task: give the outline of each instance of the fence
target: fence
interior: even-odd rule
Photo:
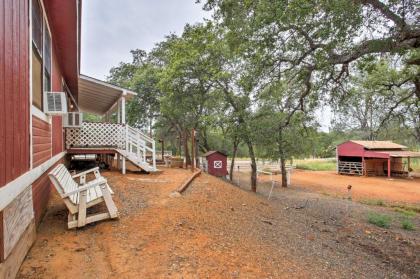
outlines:
[[[266,196],[270,199],[276,187],[281,187],[282,176],[279,170],[273,171],[264,170],[263,166],[267,167],[267,165],[258,165],[257,176],[257,192]],[[233,178],[232,183],[237,186],[247,190],[251,190],[251,169],[249,165],[235,164],[233,172]],[[288,174],[287,179],[287,183],[290,187],[291,181],[291,175],[293,167],[291,166],[287,166],[287,172]]]

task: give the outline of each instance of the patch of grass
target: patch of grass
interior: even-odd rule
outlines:
[[[380,200],[371,199],[367,199],[365,200],[361,200],[360,202],[367,205],[380,206],[386,206],[386,203],[382,200],[378,199]]]
[[[411,210],[404,209],[404,208],[397,207],[393,210],[399,213],[400,213],[406,217],[412,217],[416,215],[416,212]]]
[[[334,160],[301,160],[296,163],[296,168],[299,169],[305,170],[320,171],[332,171],[336,169],[336,161]]]
[[[420,213],[420,206],[412,205],[403,205],[400,204],[396,205],[391,205],[389,206],[395,209],[393,210],[397,210],[397,208],[402,210],[409,211],[417,213]]]
[[[413,170],[415,172],[420,172],[420,158],[411,158],[410,165],[410,166]]]
[[[368,222],[375,225],[379,227],[385,228],[389,228],[390,226],[391,221],[391,217],[387,215],[380,214],[374,213],[370,213],[368,216]]]
[[[401,223],[401,227],[405,230],[413,230],[415,229],[413,223],[407,218],[406,218],[402,220]]]

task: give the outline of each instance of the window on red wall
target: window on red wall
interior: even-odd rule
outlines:
[[[38,0],[32,0],[32,93],[33,105],[42,110],[43,108],[43,92],[47,91],[51,91],[51,38],[43,12],[42,8]]]

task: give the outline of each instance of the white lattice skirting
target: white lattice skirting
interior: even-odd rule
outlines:
[[[125,149],[125,132],[126,128],[123,124],[105,123],[96,122],[94,123],[88,122],[84,122],[81,128],[66,128],[66,148],[89,147],[113,147],[123,149]]]

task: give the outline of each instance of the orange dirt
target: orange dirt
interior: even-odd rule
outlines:
[[[66,230],[67,212],[62,200],[54,193],[46,215],[38,230],[37,240],[23,263],[17,278],[220,278],[323,278],[327,276],[333,278],[410,278],[419,275],[416,265],[418,252],[418,235],[416,231],[404,232],[395,225],[384,235],[383,230],[356,219],[365,215],[366,206],[345,200],[319,195],[315,200],[312,193],[288,189],[269,201],[264,196],[249,192],[229,184],[217,178],[204,174],[195,179],[182,196],[171,195],[191,174],[191,170],[175,169],[163,169],[162,174],[144,175],[131,173],[124,176],[116,172],[104,172],[115,193],[114,198],[120,213],[118,220],[100,222],[75,230]],[[414,225],[419,226],[420,222],[416,217]]]
[[[271,262],[265,260],[275,251],[267,248],[256,255],[248,252],[260,250],[260,243],[254,239],[245,237],[227,235],[217,228],[229,228],[230,218],[216,218],[222,212],[231,213],[229,206],[241,209],[242,205],[239,199],[230,203],[216,203],[212,201],[218,193],[217,188],[225,184],[216,178],[205,175],[197,178],[207,188],[207,192],[192,200],[185,196],[174,198],[169,197],[191,174],[190,170],[174,169],[164,169],[163,173],[154,175],[129,174],[125,176],[115,172],[104,173],[115,192],[114,200],[120,211],[120,218],[116,221],[106,221],[77,230],[66,230],[66,209],[55,193],[48,213],[40,227],[38,238],[21,268],[18,278],[209,278],[228,278],[240,274],[247,277],[267,277],[266,269],[272,273]],[[310,277],[303,271],[299,271],[298,266],[285,258],[281,262],[284,269],[293,270],[302,277]],[[259,203],[259,197],[251,195],[236,188],[230,187],[239,197],[249,195],[246,200],[252,203]],[[228,194],[224,192],[225,198],[229,199]],[[210,180],[213,188],[209,188]]]
[[[401,178],[396,178],[388,179],[384,177],[366,177],[339,175],[330,171],[316,171],[294,170],[291,178],[292,187],[301,188],[325,194],[346,197],[348,196],[347,186],[352,185],[351,194],[352,198],[359,201],[366,200],[381,200],[394,203],[399,203],[420,204],[420,178],[413,179]],[[258,178],[267,183],[270,179],[269,175],[260,175]],[[277,175],[272,178],[277,181],[281,181],[281,176]]]

